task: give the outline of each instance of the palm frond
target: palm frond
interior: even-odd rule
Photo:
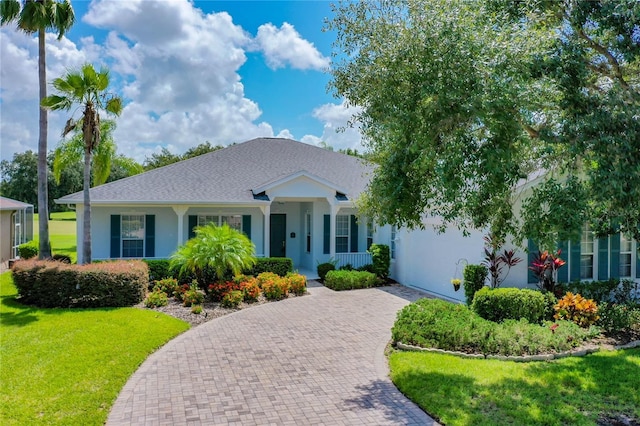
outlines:
[[[4,25],[15,20],[19,17],[20,11],[20,2],[16,0],[2,0],[0,3],[0,25]]]

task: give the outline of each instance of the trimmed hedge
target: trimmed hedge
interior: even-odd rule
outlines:
[[[18,246],[18,256],[22,259],[30,259],[38,256],[39,248],[36,242],[33,239],[32,241],[22,244]]]
[[[320,281],[325,281],[327,273],[331,271],[332,271],[336,270],[336,266],[335,263],[331,262],[326,262],[317,265],[317,271]]]
[[[375,286],[377,282],[377,278],[375,274],[369,272],[363,271],[334,270],[328,272],[324,281],[324,285],[329,288],[337,291],[344,290],[367,288]]]
[[[485,282],[488,275],[488,269],[483,265],[468,264],[463,271],[463,283],[467,305],[471,306],[476,292],[484,287]]]
[[[54,261],[42,261],[34,260],[20,260],[14,264],[13,273],[13,279],[18,291],[20,302],[45,308],[60,307],[75,307],[82,308],[131,306],[141,302],[145,297],[148,286],[148,266],[143,262],[138,260],[106,262],[86,265],[71,265]]]
[[[372,244],[368,251],[371,253],[373,274],[374,273],[379,277],[383,279],[387,278],[389,274],[390,262],[390,249],[388,245],[380,244]]]
[[[495,322],[501,322],[508,319],[518,320],[525,319],[531,323],[539,323],[544,319],[547,304],[546,299],[542,292],[536,290],[512,288],[498,288],[492,289],[485,287],[476,292],[471,306],[473,311],[483,318]]]
[[[176,274],[171,270],[169,260],[167,259],[141,259],[146,263],[148,267],[149,273],[149,282],[153,282],[158,280],[162,280],[166,278],[177,278]]]
[[[632,304],[639,301],[637,298],[632,297],[635,284],[634,280],[624,279],[609,279],[611,280],[589,281],[576,281],[569,283],[560,284],[557,286],[560,293],[563,294],[567,292],[577,293],[588,299],[592,299],[599,304],[610,302],[626,304]]]
[[[257,276],[261,273],[266,272],[272,272],[282,277],[286,276],[288,273],[293,272],[293,263],[291,258],[270,257],[268,258],[257,258],[257,261],[251,271],[247,271],[246,274],[249,275]]]

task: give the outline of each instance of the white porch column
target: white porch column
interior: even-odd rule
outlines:
[[[330,257],[334,259],[336,252],[336,218],[339,208],[336,204],[330,204],[331,208],[330,221]]]
[[[264,243],[263,241],[264,247],[263,249],[264,253],[264,257],[270,257],[270,205],[266,205],[263,210],[264,218]]]
[[[176,214],[178,219],[177,224],[177,245],[180,246],[185,243],[184,236],[184,216],[188,209],[188,207],[186,206],[173,205],[172,208]]]

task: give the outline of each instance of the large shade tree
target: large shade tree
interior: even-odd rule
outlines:
[[[599,234],[613,233],[620,229],[640,239],[640,4],[634,0],[532,0],[524,2],[513,0],[396,0],[374,1],[343,1],[334,8],[335,15],[327,28],[337,32],[331,86],[335,94],[362,108],[358,117],[366,145],[378,166],[360,206],[380,222],[420,228],[426,213],[443,218],[443,228],[452,224],[463,230],[490,227],[496,236],[532,237],[543,245],[552,246],[556,241],[575,238],[585,222],[591,222]],[[520,191],[522,182],[527,178],[534,184],[532,191]]]
[[[97,72],[92,64],[84,64],[80,70],[68,72],[63,78],[56,78],[52,84],[59,94],[49,96],[42,100],[42,105],[53,110],[69,110],[74,106],[81,106],[82,114],[79,119],[69,118],[63,131],[63,136],[75,131],[81,131],[84,151],[83,194],[83,232],[82,263],[91,263],[91,213],[90,192],[92,157],[93,153],[97,151],[102,140],[101,133],[100,110],[105,111],[109,114],[116,116],[122,112],[122,99],[107,92],[109,84],[109,73],[106,67]]]
[[[18,0],[0,0],[0,24],[5,25],[16,21],[18,29],[29,34],[38,33],[38,55],[39,99],[40,103],[47,96],[45,34],[47,30],[53,30],[58,33],[58,39],[62,38],[75,22],[75,17],[73,9],[69,0],[60,1],[50,0],[26,0],[22,2]],[[37,187],[38,195],[39,231],[39,258],[47,258],[51,256],[51,250],[48,226],[47,142],[48,134],[48,118],[46,109],[40,106],[39,111],[38,167],[37,169],[38,181]]]

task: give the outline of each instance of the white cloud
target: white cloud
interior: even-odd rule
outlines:
[[[328,103],[316,108],[313,112],[313,116],[323,123],[323,131],[322,136],[306,135],[301,138],[302,142],[318,145],[323,142],[337,150],[347,148],[363,151],[362,138],[356,122],[352,127],[349,123],[355,115],[362,110],[358,107],[350,106],[344,101],[339,104]]]
[[[255,39],[257,49],[263,51],[268,66],[273,69],[283,68],[288,64],[293,68],[305,70],[307,69],[324,70],[329,66],[329,58],[323,56],[312,43],[304,39],[300,35],[291,24],[285,22],[279,29],[271,23],[261,25],[258,29],[258,33]]]
[[[291,132],[287,129],[282,129],[276,136],[277,138],[294,139],[296,139],[295,138]]]

